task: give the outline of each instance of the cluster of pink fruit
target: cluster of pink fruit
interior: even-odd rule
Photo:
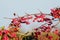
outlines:
[[[51,26],[52,25],[52,20],[56,19],[56,18],[59,19],[59,22],[60,22],[60,8],[54,8],[54,9],[51,9],[51,13],[50,14],[45,14],[41,12],[37,14],[27,14],[28,15],[22,16],[22,17],[18,17],[18,18],[12,18],[12,20],[9,26],[9,30],[6,30],[6,29],[0,29],[0,40],[43,40],[44,38],[41,39],[41,36],[43,36],[43,34],[44,32],[48,34],[45,34],[45,36],[43,37],[48,38],[49,40],[53,40],[53,36],[51,36],[51,35],[49,36],[49,33],[51,33],[51,30],[53,30],[53,28],[55,28],[56,25]],[[28,25],[31,23],[29,21],[30,19],[33,19],[33,21],[32,22],[38,22],[39,23],[39,22],[44,22],[45,21],[45,22],[48,22],[48,26],[42,25],[42,26],[40,26],[39,28],[36,28],[34,29],[35,30],[35,32],[33,32],[35,35],[32,35],[35,36],[31,39],[32,36],[29,37],[29,35],[28,35],[27,37],[25,37],[25,39],[23,39],[24,37],[21,39],[21,37],[20,38],[17,35],[18,32],[19,32],[19,28],[21,26],[21,23],[26,23]],[[58,29],[56,29],[54,31],[52,31],[52,33],[56,34],[57,36],[60,37],[60,31]],[[51,19],[51,18],[47,18],[46,15],[52,16],[53,18]],[[58,38],[56,40],[60,40],[60,38]],[[14,16],[16,16],[16,14],[14,13]],[[30,39],[28,39],[28,36]],[[34,15],[32,16],[32,15]],[[34,16],[34,17],[33,16]],[[20,36],[20,35],[19,35]],[[27,38],[27,39],[26,38]],[[46,40],[47,40],[47,39]]]
[[[5,29],[4,25],[0,30],[0,40],[18,40],[18,38],[16,32],[14,32],[14,30],[12,31],[12,28],[11,28],[8,30],[8,29]],[[13,28],[14,29],[14,28]]]
[[[52,20],[54,20],[54,18],[51,19],[46,17],[46,14],[41,13],[41,14],[28,14],[29,15],[23,16],[24,17],[12,18],[12,20],[11,23],[13,23],[15,26],[18,26],[18,27],[21,26],[21,23],[26,23],[28,25],[31,23],[29,21],[30,19],[33,19],[33,21],[32,22],[43,22],[45,21],[48,22],[49,25],[51,25],[52,24]],[[34,15],[32,16],[32,15]],[[35,16],[33,17],[33,16]],[[14,13],[15,14],[15,13]]]

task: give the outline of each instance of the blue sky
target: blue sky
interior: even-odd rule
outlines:
[[[40,12],[36,9],[40,9],[42,12],[49,13],[50,13],[50,9],[54,7],[59,7],[60,5],[60,0],[0,0],[0,26],[4,25],[7,26],[8,26],[8,25],[10,22],[10,20],[2,18],[4,17],[8,17],[10,18],[14,17],[13,14],[14,12],[18,14],[20,16],[25,15],[25,12],[30,13],[28,14]]]

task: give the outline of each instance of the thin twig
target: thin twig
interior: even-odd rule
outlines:
[[[5,19],[14,19],[12,18],[2,17]]]

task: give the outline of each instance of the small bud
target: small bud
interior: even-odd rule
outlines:
[[[16,16],[16,13],[12,14],[15,16]]]

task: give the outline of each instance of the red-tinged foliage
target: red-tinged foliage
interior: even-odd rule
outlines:
[[[0,30],[0,36],[2,36],[2,30]]]
[[[28,20],[29,20],[29,19],[25,17],[21,17],[21,21],[19,22],[23,23],[30,24]]]
[[[51,9],[51,15],[56,18],[60,18],[60,9],[58,8],[54,9]]]
[[[54,39],[52,39],[53,37],[52,36],[48,36],[49,39],[52,40]]]
[[[14,18],[13,20],[12,18],[12,22],[15,26],[19,26],[20,22],[19,23],[18,18]]]
[[[60,40],[60,30],[59,29],[56,29],[56,27],[57,25],[52,25],[53,23],[52,21],[55,21],[54,19],[58,18],[59,19],[60,18],[60,8],[51,9],[51,15],[49,14],[48,16],[52,16],[52,19],[48,18],[48,17],[46,17],[47,14],[32,14],[30,15],[29,14],[25,16],[22,16],[22,17],[12,18],[12,20],[8,28],[8,30],[3,27],[2,29],[0,29],[0,40]],[[26,24],[29,25],[30,24],[30,19],[33,19],[33,21],[32,22],[38,22],[39,23],[39,22],[42,22],[43,23],[43,22],[46,22],[44,25],[42,25],[40,27],[34,29],[34,31],[32,33],[31,32],[28,32],[28,33],[21,33],[19,29],[21,25],[22,26],[21,24],[25,23]],[[14,13],[14,16],[16,16],[16,14]],[[53,30],[53,28],[56,30]],[[34,15],[32,16],[32,15]],[[45,25],[45,24],[47,24]],[[34,16],[34,17],[33,17]],[[59,21],[60,21],[60,20]],[[52,30],[53,30],[53,31]],[[33,33],[33,34],[32,34]]]
[[[9,37],[5,34],[4,33],[3,38],[2,40],[9,40]]]
[[[27,16],[28,19],[32,19],[33,17],[30,15]]]
[[[54,32],[57,36],[59,32],[60,31],[56,29]]]
[[[45,17],[45,14],[40,14],[42,15],[35,15],[35,17],[33,21],[33,22],[37,21],[38,22],[43,22]]]
[[[16,33],[10,33],[11,35],[11,37],[15,38],[16,36],[17,38]]]

